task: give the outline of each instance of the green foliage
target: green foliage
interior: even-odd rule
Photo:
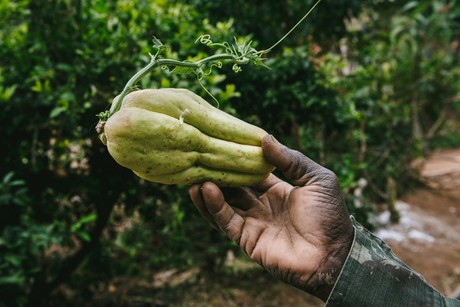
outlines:
[[[132,74],[149,61],[149,53],[154,52],[151,45],[154,35],[167,38],[169,48],[165,51],[168,57],[185,59],[202,58],[208,55],[207,47],[193,43],[203,30],[219,40],[227,40],[235,36],[231,31],[232,21],[225,21],[214,25],[199,19],[197,12],[185,5],[172,6],[162,1],[110,1],[44,1],[0,2],[0,14],[2,21],[0,32],[0,118],[6,126],[0,133],[4,146],[0,146],[0,170],[12,169],[28,189],[13,190],[4,184],[1,198],[23,203],[2,206],[0,217],[5,220],[1,235],[2,249],[1,274],[6,287],[0,296],[0,304],[32,301],[37,305],[46,304],[48,295],[76,270],[79,276],[94,276],[89,278],[76,278],[73,287],[87,289],[92,285],[85,281],[95,282],[112,274],[129,272],[129,260],[139,260],[139,267],[144,261],[143,256],[150,255],[149,268],[181,263],[187,264],[198,263],[207,256],[207,249],[226,250],[212,235],[196,237],[205,248],[189,252],[193,237],[189,233],[209,232],[208,226],[197,217],[187,220],[189,214],[182,213],[181,207],[192,209],[185,188],[150,185],[143,183],[132,173],[114,163],[98,139],[94,129],[97,121],[95,114],[106,108],[111,100],[119,93]],[[151,73],[138,85],[149,87],[186,87],[206,96],[196,78],[169,74],[165,71],[158,70]],[[228,107],[227,100],[238,94],[230,83],[224,84],[224,74],[213,74],[203,82],[211,93],[218,98],[224,108]],[[141,212],[145,219],[140,225],[120,234],[113,225],[112,209],[115,204],[121,204],[127,220],[136,212]],[[124,248],[131,251],[116,271],[110,264],[123,253]],[[143,229],[147,229],[154,241],[137,241],[143,238]],[[127,242],[117,236],[127,237],[135,238],[117,248],[116,242]],[[106,256],[104,266],[92,253]],[[159,211],[155,219],[149,219],[149,214]],[[104,228],[110,232],[102,237]]]
[[[409,2],[389,17],[378,11],[369,8],[356,17],[350,20],[347,26],[350,34],[339,42],[340,53],[334,52],[328,53],[319,64],[319,70],[322,74],[321,82],[328,88],[335,89],[340,93],[340,98],[347,107],[345,120],[351,129],[342,134],[343,139],[349,144],[354,167],[349,170],[356,173],[356,177],[365,177],[369,183],[369,197],[386,200],[386,183],[389,178],[398,178],[400,191],[404,191],[404,183],[410,178],[410,163],[416,156],[426,153],[435,139],[441,132],[449,113],[453,109],[460,88],[458,46],[459,33],[457,24],[460,12],[453,2],[443,1]]]
[[[42,225],[35,222],[33,218],[35,209],[34,207],[24,180],[19,179],[15,179],[13,171],[4,176],[0,184],[0,292],[0,296],[4,304],[12,306],[23,306],[26,302],[25,296],[26,292],[42,269],[44,251],[52,245],[60,243],[60,237],[57,232],[59,224],[58,220],[57,222],[47,225]]]
[[[199,266],[204,273],[216,270],[228,250],[236,247],[202,221],[189,200],[186,187],[162,186],[144,182],[112,160],[95,132],[96,114],[109,108],[113,98],[120,93],[132,75],[148,64],[160,46],[156,36],[164,43],[162,57],[195,63],[227,48],[236,55],[254,50],[263,50],[280,39],[315,2],[295,2],[205,1],[182,0],[168,1],[116,1],[24,0],[0,2],[0,121],[4,124],[0,134],[0,170],[7,170],[0,185],[0,305],[23,305],[32,300],[37,306],[46,304],[52,291],[65,282],[79,296],[89,300],[94,285],[119,275],[146,276],[161,269]],[[138,87],[186,87],[208,99],[217,98],[220,108],[262,127],[293,148],[299,149],[337,173],[352,212],[363,224],[373,212],[371,204],[386,201],[388,178],[398,179],[399,185],[408,178],[411,159],[430,150],[433,145],[458,144],[458,125],[450,124],[459,112],[459,8],[455,1],[407,1],[323,1],[300,28],[264,57],[263,66],[249,65],[235,75],[231,65],[204,69],[203,79],[187,71],[154,69],[138,83]],[[237,42],[235,49],[228,44],[210,46],[195,42],[202,34],[216,42]]]
[[[141,275],[146,272],[157,271],[174,268],[179,269],[185,269],[191,266],[198,266],[205,270],[216,270],[215,264],[211,265],[207,262],[213,258],[217,265],[222,260],[228,249],[232,249],[232,244],[226,240],[223,235],[208,227],[203,227],[202,218],[190,204],[186,204],[187,200],[183,199],[175,203],[157,203],[154,214],[146,216],[137,211],[132,218],[133,223],[117,237],[114,251],[123,256],[122,260],[116,265],[119,273],[137,275]],[[184,189],[181,194],[186,196],[188,192]]]

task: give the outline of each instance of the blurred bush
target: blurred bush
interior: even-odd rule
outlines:
[[[59,287],[64,283],[81,300],[89,300],[99,284],[121,275],[131,275],[149,279],[155,272],[170,268],[200,267],[203,276],[213,275],[233,245],[204,223],[189,200],[186,187],[164,186],[144,182],[115,163],[95,134],[96,114],[106,109],[131,75],[148,63],[154,35],[169,46],[167,57],[181,59],[204,57],[213,51],[194,42],[200,34],[211,34],[214,41],[230,41],[235,37],[253,40],[258,49],[268,48],[289,29],[314,2],[265,2],[261,4],[244,1],[145,1],[19,0],[0,2],[0,119],[3,124],[1,131],[0,162],[0,305],[45,305],[51,302],[64,302],[66,297]],[[404,193],[410,174],[409,162],[415,157],[431,150],[431,143],[458,146],[458,126],[451,124],[459,113],[459,8],[454,1],[335,1],[322,3],[302,27],[269,54],[266,64],[271,68],[245,67],[236,75],[226,65],[204,80],[205,85],[219,100],[221,108],[248,121],[259,125],[293,148],[299,149],[337,173],[347,196],[350,210],[366,226],[375,203],[391,203],[394,193]],[[140,87],[185,87],[207,97],[194,76],[173,75],[158,69],[141,82]]]

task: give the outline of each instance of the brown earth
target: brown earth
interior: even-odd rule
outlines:
[[[460,290],[460,149],[436,152],[426,159],[417,161],[415,166],[419,168],[422,181],[426,182],[426,186],[412,191],[396,202],[396,206],[400,215],[400,222],[396,224],[391,223],[387,212],[377,217],[377,222],[382,225],[374,232],[388,243],[395,253],[408,265],[420,273],[436,288],[446,296]],[[229,258],[227,268],[212,281],[204,282],[198,275],[197,269],[185,272],[169,271],[155,275],[150,282],[122,278],[116,279],[108,285],[104,285],[88,306],[268,306],[324,306],[322,301],[288,285],[274,279],[257,266],[245,260]]]
[[[452,295],[460,290],[460,149],[439,151],[424,160],[417,161],[417,165],[420,169],[421,179],[426,183],[426,187],[414,190],[397,202],[396,206],[401,216],[399,224],[388,224],[377,230],[376,234],[386,241],[397,255],[408,265],[423,275],[427,281],[445,295]]]

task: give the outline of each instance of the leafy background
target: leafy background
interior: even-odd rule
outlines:
[[[291,28],[312,5],[314,1],[207,1],[185,0],[166,1],[0,0],[0,119],[2,123],[0,156],[0,306],[43,306],[90,302],[101,284],[107,286],[115,277],[130,276],[147,280],[153,274],[170,269],[183,270],[197,267],[199,280],[210,280],[220,273],[229,250],[244,260],[233,245],[207,225],[194,209],[184,186],[163,186],[145,182],[115,163],[95,134],[96,114],[106,109],[132,74],[148,63],[154,35],[169,46],[167,57],[182,59],[199,59],[214,51],[194,42],[200,34],[210,34],[214,41],[252,40],[258,49],[267,48]],[[417,1],[323,1],[303,26],[269,54],[266,63],[271,69],[247,65],[236,75],[227,65],[204,80],[206,86],[218,99],[223,110],[264,128],[290,147],[300,150],[338,174],[351,213],[362,223],[372,228],[371,216],[378,210],[390,210],[395,221],[399,217],[394,207],[394,196],[403,194],[418,183],[410,164],[414,158],[426,155],[435,148],[459,146],[460,76],[459,39],[460,5],[453,0]],[[208,98],[194,76],[173,75],[158,69],[142,81],[140,87],[186,87]]]

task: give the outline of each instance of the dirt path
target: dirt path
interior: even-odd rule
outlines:
[[[387,215],[380,216],[380,220],[387,225],[374,232],[388,243],[396,254],[407,264],[420,273],[434,286],[445,295],[450,295],[460,290],[460,149],[438,151],[423,161],[418,162],[421,169],[420,174],[429,187],[415,190],[410,193],[397,202],[396,206],[401,216],[400,223],[392,225],[387,223],[388,219]]]

